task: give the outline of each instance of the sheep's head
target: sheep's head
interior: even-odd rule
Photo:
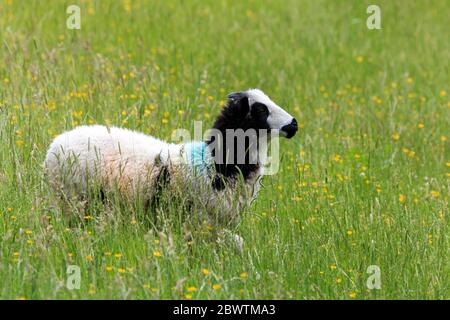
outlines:
[[[224,185],[222,179],[242,174],[245,180],[266,163],[267,155],[267,146],[270,136],[279,134],[287,138],[292,138],[298,130],[297,121],[290,115],[275,103],[259,89],[251,89],[247,91],[228,94],[228,102],[216,120],[206,142],[213,157],[217,174],[213,183],[214,189],[222,189]]]
[[[265,93],[258,89],[252,89],[245,91],[232,93],[228,95],[229,102],[222,112],[226,119],[234,121],[235,128],[248,129],[266,129],[279,134],[289,139],[296,134],[298,127],[296,119],[289,114],[279,106],[272,101]]]

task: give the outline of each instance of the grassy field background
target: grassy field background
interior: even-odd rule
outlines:
[[[272,298],[281,299],[450,299],[449,220],[450,33],[448,27],[450,8],[447,1],[376,1],[381,8],[382,30],[367,30],[366,23],[368,1],[203,1],[30,1],[0,0],[0,297],[12,299],[75,298],[162,299]],[[192,128],[194,120],[203,120],[206,128],[211,124],[229,92],[259,87],[298,119],[301,129],[293,140],[281,142],[281,169],[277,176],[266,177],[258,201],[246,212],[236,230],[246,241],[243,254],[200,236],[210,231],[207,225],[195,231],[193,242],[185,242],[181,229],[169,220],[177,215],[176,208],[168,207],[161,228],[152,228],[141,221],[140,214],[126,209],[99,210],[74,224],[67,222],[44,181],[41,166],[48,145],[57,134],[81,124],[106,124],[128,127],[169,140],[173,128]],[[81,7],[81,30],[66,29],[66,7],[72,3]],[[67,265],[78,265],[81,269],[81,289],[66,289]],[[369,290],[366,285],[369,265],[381,267],[381,290]]]

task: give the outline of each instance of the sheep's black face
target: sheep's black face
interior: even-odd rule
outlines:
[[[249,122],[254,129],[265,129],[269,130],[270,126],[268,122],[268,118],[270,114],[267,106],[266,105],[262,103],[256,102],[251,106],[249,116]]]
[[[238,100],[230,100],[229,105],[223,110],[221,119],[225,122],[229,122],[225,125],[226,129],[241,129],[244,131],[254,129],[258,135],[262,130],[271,130],[269,123],[268,124],[269,111],[267,106],[261,103],[255,103],[250,106],[248,97],[245,97]]]

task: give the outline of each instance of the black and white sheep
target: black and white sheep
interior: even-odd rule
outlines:
[[[116,188],[125,196],[131,199],[138,198],[148,205],[162,189],[180,188],[186,190],[186,194],[196,198],[203,203],[208,210],[215,210],[227,217],[236,215],[243,207],[256,197],[259,187],[259,179],[264,173],[266,142],[274,133],[289,138],[295,135],[298,128],[296,120],[273,101],[259,89],[251,89],[247,91],[229,94],[227,103],[213,125],[209,138],[203,142],[198,141],[180,144],[168,143],[144,134],[122,128],[99,126],[80,126],[55,138],[47,152],[44,164],[52,185],[67,192],[83,193],[87,191],[91,183],[98,184],[105,195]],[[241,142],[229,143],[229,131],[239,131],[247,134]],[[245,155],[241,158],[238,150],[245,150]],[[242,143],[245,149],[239,148]]]

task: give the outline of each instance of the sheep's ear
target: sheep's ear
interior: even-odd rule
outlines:
[[[244,117],[249,113],[250,109],[249,105],[248,96],[246,92],[235,92],[229,94],[228,97],[230,104],[238,114],[240,116]]]
[[[228,95],[228,99],[230,99],[232,101],[237,101],[241,99],[246,98],[248,97],[246,93],[247,92],[233,92]]]

